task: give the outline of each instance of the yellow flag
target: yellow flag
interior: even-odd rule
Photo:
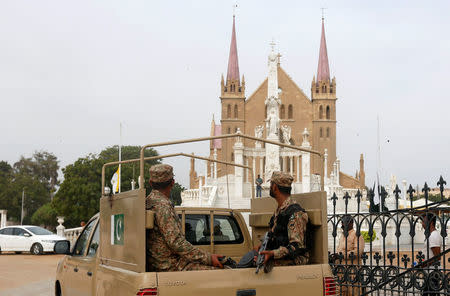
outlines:
[[[120,182],[120,165],[117,170],[114,174],[111,180],[112,188],[114,195],[117,192],[119,192]]]

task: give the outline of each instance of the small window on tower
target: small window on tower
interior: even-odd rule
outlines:
[[[231,118],[231,106],[229,103],[227,106],[227,118]]]
[[[231,156],[231,161],[234,162],[234,154],[232,151]]]
[[[327,127],[326,134],[327,138],[331,137],[330,136],[330,131],[329,127]]]
[[[291,103],[288,107],[288,119],[292,119],[293,117],[293,107]]]
[[[231,129],[232,128],[228,127],[227,132],[227,134],[230,134],[231,133]]]
[[[234,118],[238,118],[238,107],[236,103],[234,106]]]
[[[323,119],[323,107],[324,106],[320,105],[319,110],[319,119]]]
[[[227,87],[225,87],[224,90],[224,92],[227,92]]]
[[[326,119],[330,119],[330,108],[328,105],[326,108]]]
[[[280,110],[280,118],[283,119],[285,118],[285,108],[284,104],[282,104]]]
[[[320,128],[320,138],[324,137],[323,136],[323,130],[324,129]]]

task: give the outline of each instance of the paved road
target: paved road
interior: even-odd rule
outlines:
[[[18,296],[23,295],[47,296],[54,295],[54,281],[57,263],[63,257],[60,255],[46,255],[36,256],[28,254],[19,255],[2,253],[0,256],[0,296],[7,296],[14,295]]]

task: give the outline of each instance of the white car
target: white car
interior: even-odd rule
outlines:
[[[0,229],[0,252],[8,251],[21,252],[30,252],[35,255],[39,255],[45,252],[53,252],[54,244],[58,241],[67,239],[57,235],[41,227],[24,225],[25,226],[10,226]]]

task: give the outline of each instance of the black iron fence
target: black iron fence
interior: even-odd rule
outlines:
[[[416,192],[410,184],[408,191],[409,201],[399,206],[400,192],[398,185],[393,192],[395,199],[395,209],[388,209],[385,204],[388,194],[384,188],[379,188],[380,198],[380,204],[374,205],[375,188],[368,191],[367,196],[371,206],[361,208],[362,195],[359,190],[354,197],[356,204],[356,211],[349,211],[349,200],[353,198],[347,193],[343,196],[345,207],[344,211],[337,213],[337,197],[335,193],[332,198],[333,206],[333,214],[328,214],[328,226],[331,231],[330,254],[330,264],[337,281],[339,295],[450,295],[450,255],[446,246],[447,228],[450,218],[450,199],[446,199],[444,195],[444,187],[446,183],[441,176],[438,183],[440,195],[437,199],[430,200],[430,189],[426,182],[421,192]],[[414,207],[413,200],[422,193],[424,204]]]

